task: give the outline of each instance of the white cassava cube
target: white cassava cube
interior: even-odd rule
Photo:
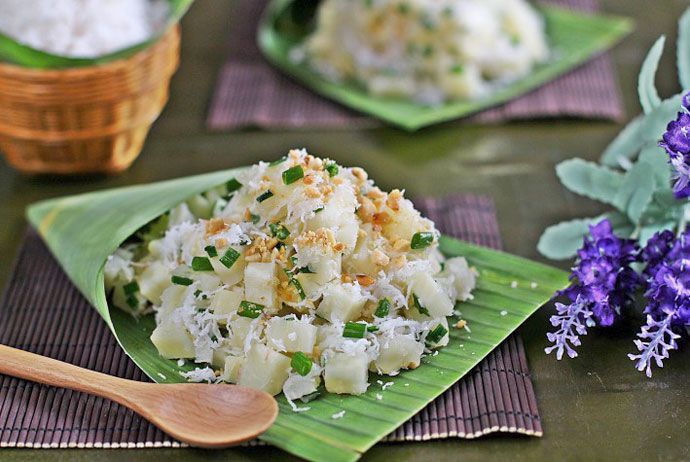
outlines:
[[[229,315],[237,311],[241,302],[243,299],[243,292],[232,290],[224,289],[216,292],[213,296],[210,306],[210,310],[216,315]]]
[[[431,333],[435,329],[440,325],[445,329],[445,333],[442,337],[438,342],[432,342],[428,340],[427,341],[428,346],[433,349],[439,348],[448,345],[449,341],[449,326],[447,318],[443,317],[435,320],[431,325],[429,330]]]
[[[155,261],[148,265],[138,277],[138,283],[141,294],[153,304],[160,304],[162,292],[171,284],[171,279],[168,267],[159,261]]]
[[[454,304],[440,285],[427,273],[419,272],[412,275],[408,283],[411,289],[412,293],[416,295],[420,303],[428,311],[430,319],[452,315],[454,308]]]
[[[310,324],[278,317],[272,317],[267,324],[266,337],[268,341],[268,345],[279,351],[283,348],[288,352],[292,353],[297,352],[303,352],[309,355],[312,353],[316,339],[317,331],[317,327]]]
[[[416,341],[413,336],[407,335],[400,335],[384,341],[383,339],[379,355],[374,363],[374,370],[379,371],[385,374],[390,374],[402,369],[413,369],[419,366],[424,348],[422,343]]]
[[[320,277],[315,274],[309,273],[304,273],[300,272],[294,277],[300,284],[305,294],[308,299],[314,298],[314,296],[319,289],[324,285],[319,282]]]
[[[351,252],[355,245],[359,228],[357,219],[355,214],[355,210],[358,204],[352,188],[345,186],[337,187],[329,199],[324,205],[323,209],[307,222],[307,229],[314,231],[320,228],[326,228],[334,230],[336,241],[344,244],[346,248],[345,253]]]
[[[283,385],[289,374],[291,360],[286,356],[262,344],[256,343],[251,348],[248,353],[244,364],[241,369],[237,383],[241,385],[265,391],[272,395],[278,394],[282,389]]]
[[[344,353],[335,353],[326,363],[324,373],[324,380],[327,391],[331,393],[344,394],[361,394],[366,391],[368,384],[368,357],[364,352],[351,355]]]
[[[335,281],[328,284],[323,291],[323,297],[316,312],[321,317],[331,322],[338,320],[345,322],[356,320],[360,317],[366,300],[359,287],[353,284],[345,283]]]
[[[276,276],[276,266],[274,262],[251,262],[246,265],[244,273],[245,295],[245,299],[250,302],[261,304],[268,309],[275,308],[276,302],[275,286]]]
[[[222,380],[229,383],[237,383],[241,369],[245,362],[245,357],[229,356],[226,356],[222,375],[221,376]]]
[[[409,200],[404,199],[399,202],[399,209],[396,211],[391,211],[389,221],[383,227],[383,233],[387,238],[398,237],[410,241],[415,233],[428,230],[429,224],[428,220],[423,219],[420,214]]]
[[[167,319],[157,326],[152,333],[150,338],[160,355],[167,359],[188,358],[195,358],[195,350],[192,336],[182,323]]]
[[[195,271],[191,273],[191,277],[197,284],[197,288],[205,292],[211,292],[215,290],[220,287],[221,283],[220,278],[212,272],[200,271]]]
[[[244,346],[245,340],[250,330],[253,319],[245,317],[239,317],[239,316],[234,319],[227,325],[231,335],[229,339],[229,344],[233,347],[242,349]]]
[[[218,257],[211,258],[210,260],[216,274],[225,285],[232,286],[237,284],[243,280],[246,263],[244,256],[242,246],[232,246],[225,249],[218,249]],[[228,252],[228,249],[231,249],[240,254],[239,255],[229,268],[221,261]],[[231,259],[234,254],[231,251],[228,257]]]
[[[299,265],[308,267],[311,272],[310,278],[316,286],[322,286],[331,281],[340,277],[341,272],[342,258],[341,254],[336,252],[330,248],[324,248],[318,245],[300,245],[296,248],[299,261]]]
[[[462,301],[471,299],[471,291],[475,288],[476,284],[477,272],[467,264],[467,260],[463,257],[455,257],[446,260],[444,273],[449,274],[454,276],[454,284],[458,299]]]

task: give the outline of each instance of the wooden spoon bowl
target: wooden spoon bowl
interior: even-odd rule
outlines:
[[[220,448],[234,445],[254,438],[269,428],[277,417],[278,407],[272,396],[265,392],[241,386],[218,384],[160,384],[140,382],[119,378],[85,369],[46,357],[0,345],[0,373],[59,387],[72,389],[108,398],[130,408],[176,439],[197,447],[210,448]]]

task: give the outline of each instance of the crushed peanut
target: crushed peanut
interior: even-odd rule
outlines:
[[[214,235],[224,230],[228,227],[226,223],[220,218],[212,218],[206,222],[205,228],[206,236]]]
[[[356,275],[356,279],[360,286],[367,287],[375,283],[375,279],[367,275]]]
[[[464,319],[460,319],[455,325],[456,328],[460,329],[464,328],[467,324],[467,323]]]
[[[380,250],[379,249],[375,249],[371,254],[371,258],[374,263],[379,266],[385,266],[389,264],[390,262],[390,258],[384,253]]]
[[[387,206],[392,210],[397,212],[400,208],[400,201],[403,197],[402,192],[397,189],[393,189],[388,195],[386,202]]]

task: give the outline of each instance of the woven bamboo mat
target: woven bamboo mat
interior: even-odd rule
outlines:
[[[214,130],[229,130],[247,127],[274,128],[303,128],[308,127],[346,128],[378,126],[379,122],[365,115],[360,114],[316,94],[285,76],[265,61],[257,47],[255,37],[259,19],[267,0],[236,0],[231,22],[230,53],[218,76],[207,119],[207,128]],[[625,115],[614,69],[608,54],[602,54],[584,65],[530,93],[502,105],[479,113],[466,119],[471,123],[498,123],[510,120],[567,117],[619,120]],[[575,10],[592,12],[598,10],[597,0],[541,0],[546,4],[552,4]]]
[[[5,344],[116,376],[138,380],[148,380],[123,352],[101,318],[69,281],[35,231],[28,229],[21,246],[10,281],[0,305],[0,343]],[[55,388],[0,375],[0,447],[147,447],[180,446],[178,442],[129,410],[108,400],[69,390]],[[493,432],[508,432],[541,436],[542,430],[522,340],[514,334],[465,377],[388,437],[385,441],[425,440],[454,437],[471,438]],[[415,201],[420,210],[437,223],[441,231],[485,246],[500,248],[500,237],[492,201],[484,196],[460,195],[439,200],[423,199]]]

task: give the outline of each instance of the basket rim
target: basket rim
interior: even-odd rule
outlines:
[[[132,55],[127,57],[104,63],[98,63],[88,66],[72,67],[57,69],[47,69],[33,68],[2,61],[0,61],[0,71],[9,77],[18,76],[46,78],[63,78],[76,77],[83,78],[92,75],[124,69],[132,65],[136,65],[145,60],[160,49],[167,45],[169,41],[175,42],[179,42],[180,38],[180,24],[175,24],[148,46]]]

